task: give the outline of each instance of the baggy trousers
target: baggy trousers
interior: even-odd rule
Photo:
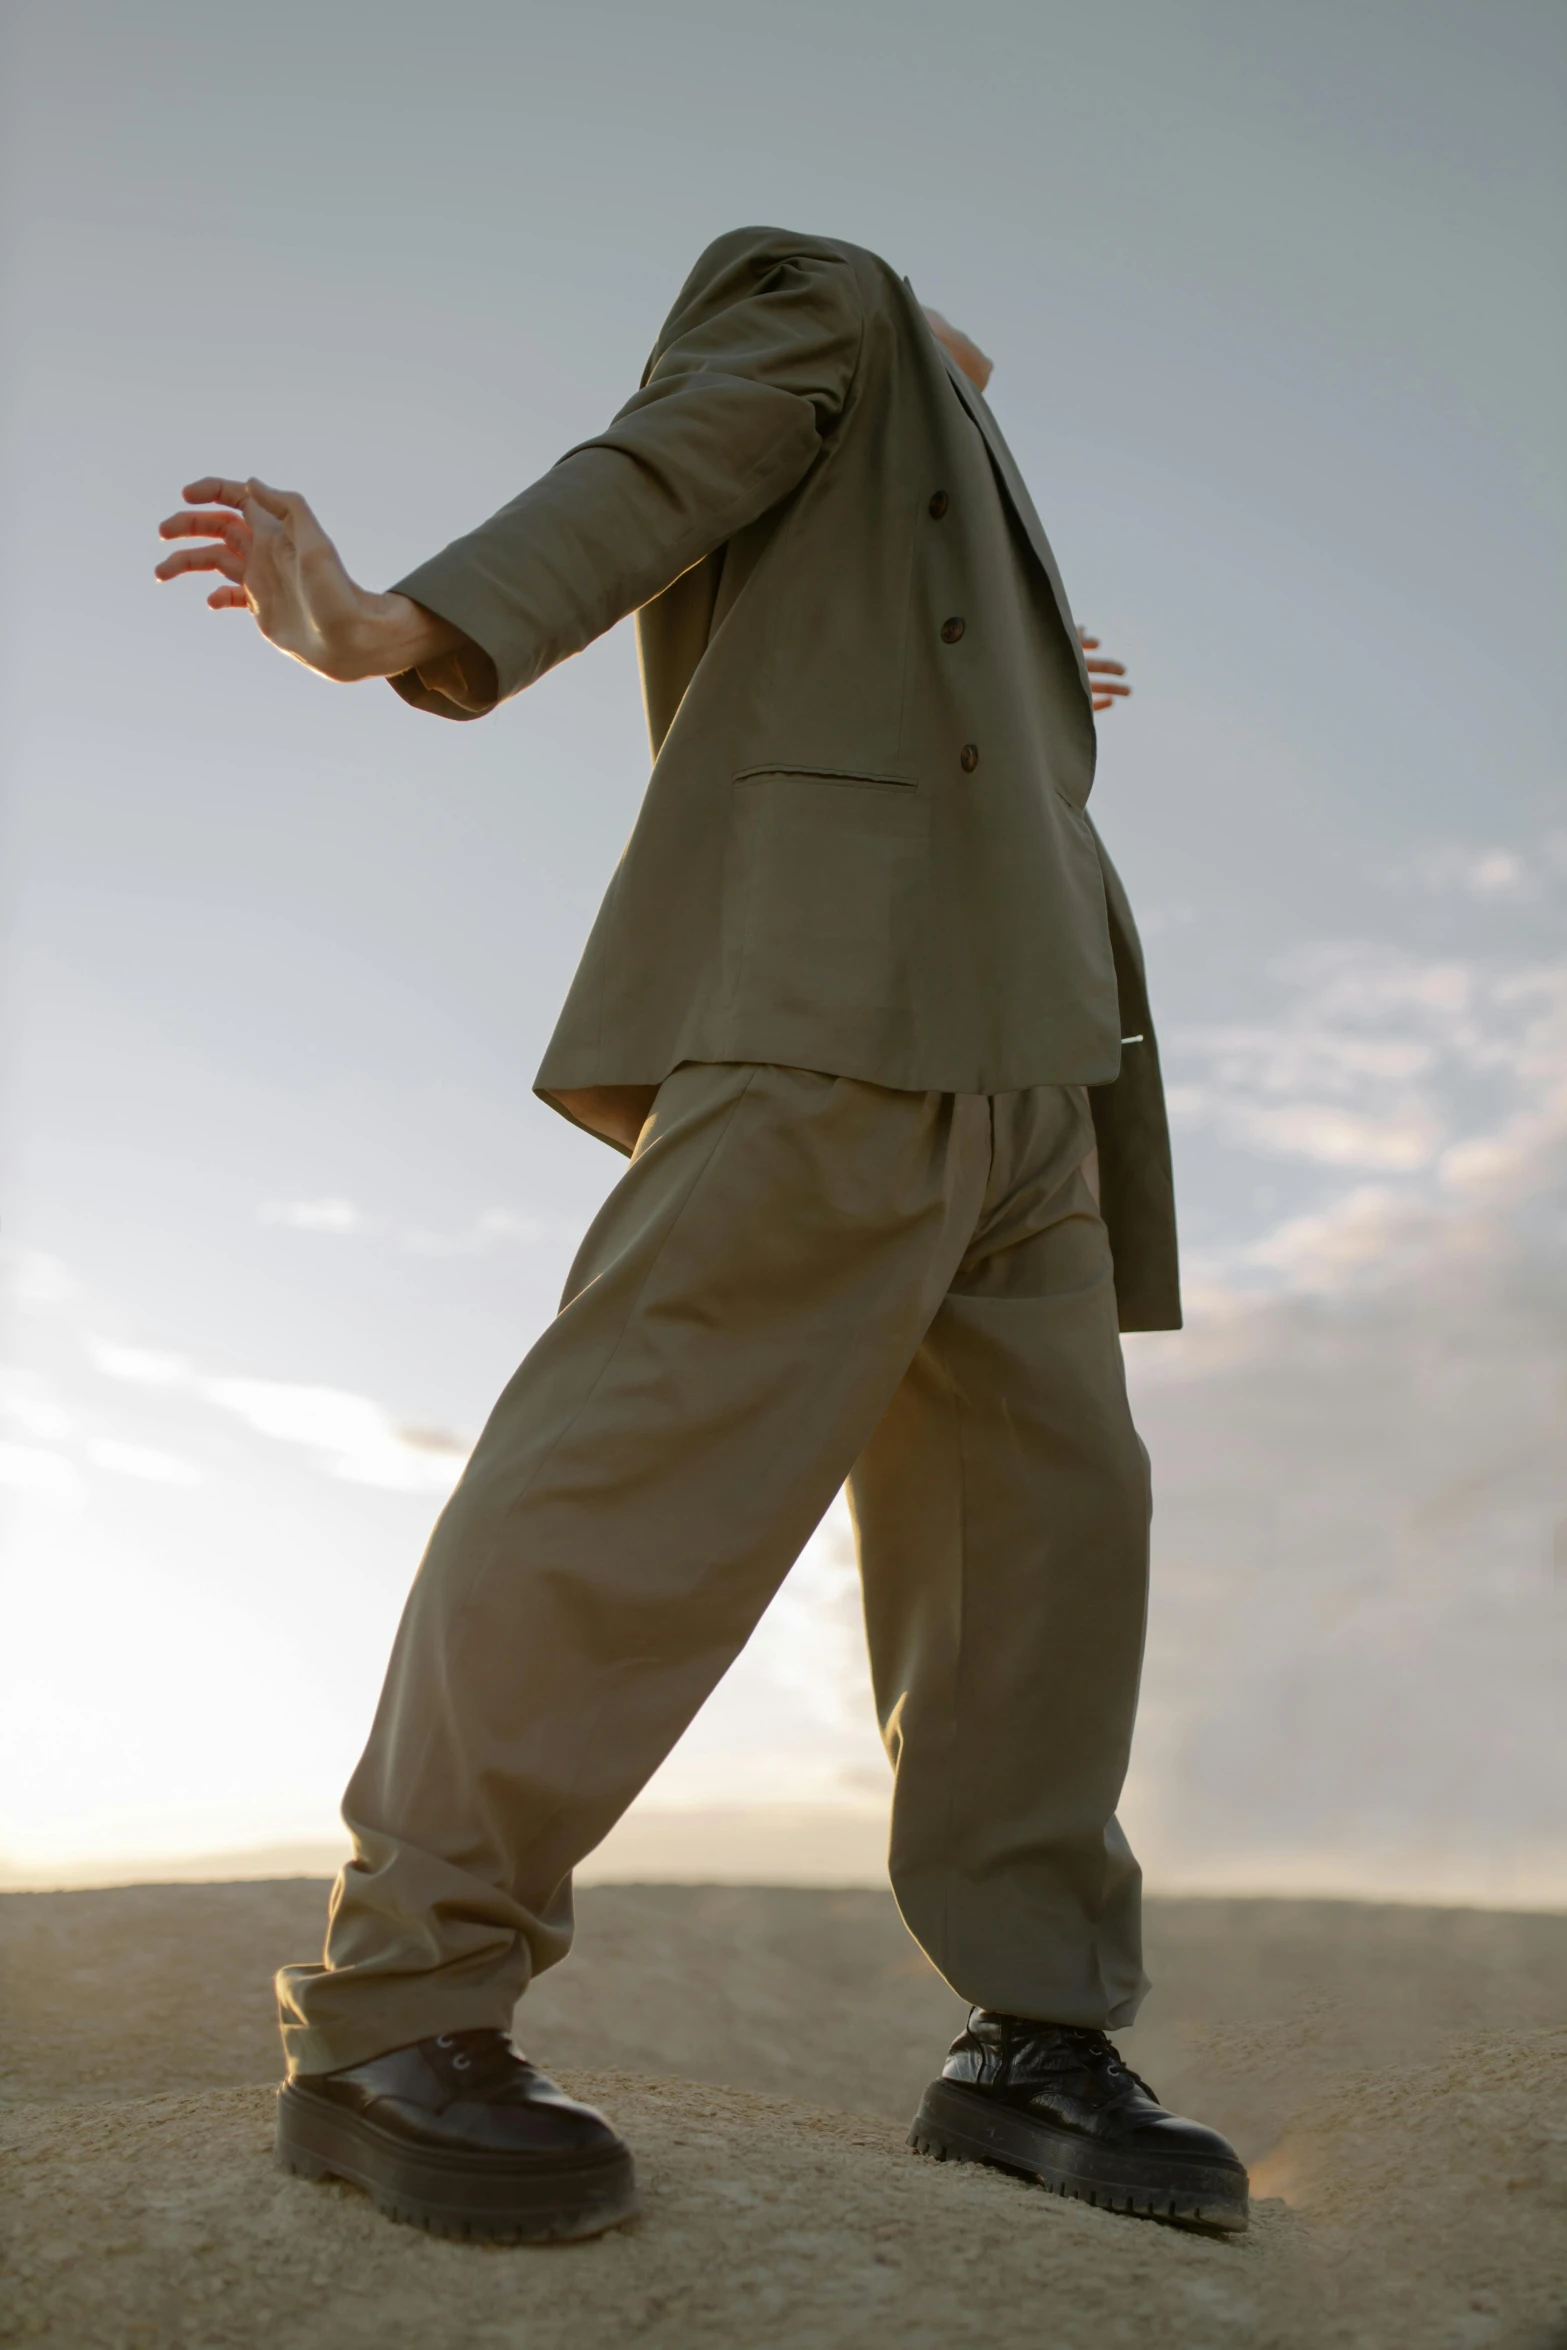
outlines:
[[[1093,1122],[1081,1087],[982,1095],[900,1092],[800,1069],[724,1064],[682,1066],[661,1087],[631,1163],[583,1241],[560,1311],[502,1395],[433,1534],[406,1607],[368,1746],[344,1799],[355,1852],[333,1892],[323,1964],[284,1967],[277,1981],[286,2051],[294,2071],[327,2071],[442,2031],[508,2024],[527,1981],[570,1947],[572,1870],[624,1812],[740,1651],[846,1476],[857,1534],[875,1695],[894,1778],[889,1872],[906,1925],[953,1988],[970,2003],[1057,2022],[1127,2024],[1142,1997],[1138,1870],[1115,1818],[1134,1719],[1145,1622],[1149,1484],[1126,1400],[1108,1241],[1092,1185]]]

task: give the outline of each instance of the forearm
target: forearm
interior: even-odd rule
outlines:
[[[794,487],[820,446],[808,404],[754,385],[735,384],[727,397],[694,395],[685,408],[715,412],[677,418],[673,399],[640,435],[622,418],[599,440],[574,449],[509,505],[403,578],[403,591],[454,613],[470,640],[487,648],[498,676],[498,696],[508,698],[587,646]]]

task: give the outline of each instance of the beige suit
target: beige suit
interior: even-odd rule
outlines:
[[[733,1659],[839,1485],[850,1480],[878,1708],[895,1775],[891,1875],[908,1924],[957,1989],[977,2004],[1070,2023],[1128,2022],[1141,1994],[1137,1870],[1114,1818],[1135,1708],[1146,1587],[1147,1467],[1127,1410],[1117,1330],[1179,1321],[1167,1138],[1134,926],[1086,815],[1095,740],[1084,664],[1050,551],[993,418],[937,346],[905,281],[851,245],[742,230],[702,256],[625,411],[497,516],[399,584],[484,649],[502,699],[636,608],[655,770],[537,1082],[548,1099],[634,1154],[573,1267],[560,1314],[504,1392],[436,1529],[409,1601],[371,1741],[344,1803],[357,1854],[338,1885],[323,1964],[284,1969],[278,1984],[290,2063],[325,2070],[433,2032],[496,2022],[570,1939],[570,1870],[618,1818]],[[467,716],[414,674],[393,682],[416,705]]]

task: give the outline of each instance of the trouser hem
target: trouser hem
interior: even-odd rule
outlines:
[[[360,2065],[389,2052],[444,2033],[473,2029],[510,2030],[515,2002],[510,1998],[431,1982],[426,1988],[378,1997],[376,1984],[366,1984],[352,2001],[352,2011],[321,2025],[290,2020],[285,1993],[280,1996],[280,2029],[288,2078],[308,2077]],[[348,1986],[333,1986],[339,1998]]]

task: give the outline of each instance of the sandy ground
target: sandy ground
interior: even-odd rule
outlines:
[[[1228,2243],[1065,2204],[998,2175],[917,2161],[902,2145],[909,2112],[958,2018],[957,2004],[908,1942],[886,1896],[862,1891],[612,1886],[582,1894],[578,1952],[523,2003],[518,2036],[572,2087],[606,2105],[633,2141],[644,2186],[640,2221],[592,2245],[533,2250],[446,2245],[385,2223],[354,2190],[287,2179],[271,2165],[271,1967],[318,1943],[324,1887],[301,1881],[4,1896],[4,2221],[8,2254],[0,2337],[115,2350],[131,2345],[549,2350],[635,2344],[769,2350],[961,2343],[1127,2350],[1567,2350],[1567,1917],[1315,1902],[1175,1900],[1150,1904],[1150,1964],[1158,1986],[1127,2050],[1171,2102],[1228,2130],[1254,2167],[1254,2226]]]

